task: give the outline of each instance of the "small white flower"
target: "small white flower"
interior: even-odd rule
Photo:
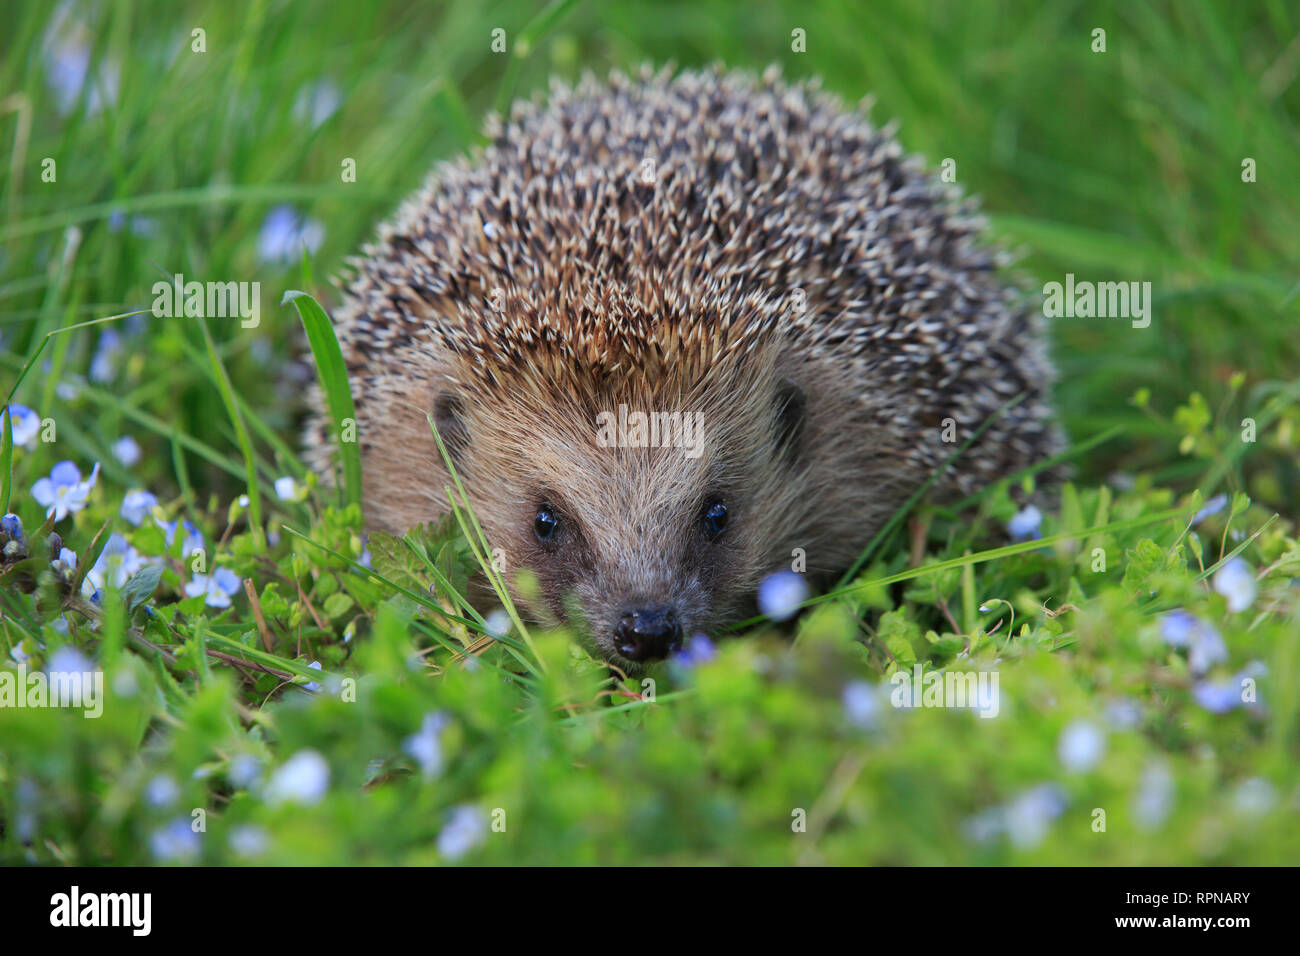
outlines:
[[[485,627],[486,633],[494,638],[500,639],[508,635],[512,625],[512,621],[507,611],[503,608],[498,608],[488,614],[485,620]]]
[[[1234,809],[1242,816],[1260,816],[1270,812],[1276,801],[1276,788],[1267,778],[1255,777],[1246,780],[1237,786],[1233,796]]]
[[[278,498],[283,501],[294,501],[298,493],[298,486],[294,478],[287,476],[276,479],[274,487]]]
[[[61,549],[58,558],[52,562],[52,567],[56,574],[66,577],[71,576],[75,570],[78,559],[76,553],[65,547]]]
[[[327,793],[330,779],[330,768],[324,757],[315,750],[305,749],[298,752],[274,772],[268,783],[264,795],[265,801],[271,805],[294,803],[311,806],[320,802]]]

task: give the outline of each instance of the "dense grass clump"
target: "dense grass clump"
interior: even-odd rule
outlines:
[[[1300,192],[1295,184],[1300,22],[1287,4],[874,3],[868,24],[851,4],[560,3],[523,15],[516,4],[403,5],[25,4],[8,18],[0,47],[0,341],[5,415],[0,464],[0,861],[8,863],[586,863],[1292,863],[1300,847],[1300,450]],[[877,122],[898,118],[902,141],[982,198],[996,236],[1025,253],[1018,268],[1031,290],[1065,278],[1152,283],[1154,320],[1052,319],[1070,483],[1037,490],[1032,467],[963,502],[915,501],[832,594],[814,596],[793,623],[755,622],[639,679],[618,680],[563,633],[528,627],[511,606],[472,513],[463,508],[399,537],[363,533],[360,462],[346,449],[336,481],[321,485],[296,454],[306,383],[318,375],[341,419],[349,402],[328,319],[331,276],[432,164],[481,144],[478,117],[561,76],[668,59],[816,75],[850,101],[873,92]],[[154,316],[155,282],[259,282],[257,321]],[[102,714],[17,704],[35,673],[103,675]],[[925,707],[927,688],[970,680],[964,707]],[[498,591],[500,612],[468,603],[472,582]]]

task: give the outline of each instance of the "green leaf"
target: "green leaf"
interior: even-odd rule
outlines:
[[[159,584],[164,569],[162,564],[155,563],[146,565],[130,577],[121,589],[121,595],[125,604],[128,616],[151,597]]]

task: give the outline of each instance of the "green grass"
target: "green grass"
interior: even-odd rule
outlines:
[[[1300,375],[1300,190],[1293,175],[1300,146],[1300,18],[1286,2],[1074,3],[604,3],[548,4],[107,4],[70,7],[64,52],[83,45],[94,77],[117,73],[111,108],[93,111],[89,86],[60,104],[48,42],[56,11],[35,3],[6,9],[0,61],[0,391],[52,421],[58,440],[15,448],[0,434],[0,492],[26,528],[26,551],[7,555],[0,580],[0,658],[41,666],[70,646],[105,671],[104,716],[0,706],[0,861],[58,863],[230,862],[258,834],[261,862],[1292,863],[1300,787]],[[876,539],[860,567],[788,627],[753,623],[698,669],[657,671],[652,702],[638,682],[616,684],[568,638],[518,621],[495,638],[466,596],[474,579],[501,588],[468,508],[397,538],[373,535],[364,567],[358,453],[345,443],[337,493],[319,488],[298,457],[306,385],[318,377],[336,420],[350,417],[350,399],[327,317],[337,300],[327,281],[436,162],[479,146],[482,115],[561,77],[668,60],[815,75],[850,102],[873,93],[875,121],[898,120],[901,142],[936,166],[951,157],[1031,290],[1064,278],[1151,281],[1156,305],[1150,329],[1115,320],[1057,319],[1049,326],[1073,482],[1047,493],[1041,541],[1006,545],[1012,487],[1033,482],[1032,470],[945,508],[920,500]],[[153,317],[153,284],[180,272],[188,279],[261,282],[261,325]],[[890,678],[920,665],[929,672],[992,669],[1000,676],[1000,714],[889,707]],[[85,509],[47,526],[31,486],[62,459],[102,470]],[[114,530],[157,563],[92,605],[74,587]],[[286,205],[324,229],[318,250],[264,263],[258,237],[270,212]],[[1161,634],[1180,607],[1221,633],[1227,656],[1202,675]],[[305,751],[329,767],[328,791],[310,807],[275,802],[272,780]],[[204,535],[201,553],[118,515],[124,492],[151,490],[166,520],[191,522]],[[1250,564],[1259,594],[1234,613],[1212,583],[1232,555]],[[220,566],[241,579],[227,611],[184,588]],[[1204,695],[1247,674],[1259,701],[1214,714]],[[338,108],[315,126],[294,103],[317,83],[338,93]],[[123,337],[110,375],[90,375],[104,328]],[[446,830],[461,806],[475,848],[459,857]],[[80,558],[72,569],[50,570],[50,533]],[[127,434],[141,445],[139,464],[120,464],[110,447]],[[1203,501],[1222,492],[1231,504],[1194,523]],[[437,739],[441,765],[426,775],[418,757]],[[491,52],[493,29],[505,29],[510,53]],[[433,712],[441,728],[406,746]],[[807,53],[791,52],[792,29],[806,30]],[[1090,50],[1095,27],[1106,29],[1106,53]],[[191,30],[202,27],[207,52],[191,52]],[[1095,761],[1068,759],[1101,739]]]

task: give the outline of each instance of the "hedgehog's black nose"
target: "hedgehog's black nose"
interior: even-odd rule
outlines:
[[[616,625],[615,634],[616,650],[624,657],[637,662],[664,658],[681,646],[681,627],[674,607],[664,605],[637,609],[625,612]]]

